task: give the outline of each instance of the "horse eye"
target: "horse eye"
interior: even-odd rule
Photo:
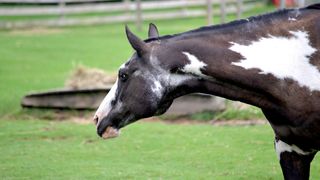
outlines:
[[[119,75],[119,79],[123,82],[124,82],[128,79],[128,75],[124,73],[120,73]]]

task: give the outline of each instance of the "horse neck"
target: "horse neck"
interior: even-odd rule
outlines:
[[[270,108],[274,106],[274,102],[278,101],[274,95],[267,82],[275,80],[269,77],[262,78],[256,75],[257,70],[249,71],[233,65],[232,63],[241,60],[243,56],[229,49],[233,41],[244,42],[248,40],[248,37],[243,37],[233,30],[227,29],[222,34],[221,31],[205,32],[201,32],[189,35],[189,38],[181,39],[176,41],[173,46],[177,47],[179,51],[188,53],[194,56],[200,61],[204,63],[205,67],[200,70],[205,76],[194,75],[202,79],[199,83],[193,83],[191,89],[200,92],[219,96],[234,100],[240,101],[263,108]],[[236,30],[240,31],[248,27],[240,26]],[[249,38],[256,39],[256,35]],[[251,34],[257,34],[252,30]],[[257,33],[260,29],[256,29]]]
[[[302,37],[301,33],[307,32],[310,38],[318,36],[316,30],[315,20],[319,18],[319,13],[315,13],[307,10],[287,10],[246,20],[237,21],[229,24],[211,27],[200,28],[200,29],[183,33],[168,39],[168,47],[178,52],[190,54],[206,65],[201,67],[201,72],[205,75],[200,78],[205,80],[195,84],[195,87],[191,87],[192,90],[196,90],[200,92],[221,96],[229,99],[242,101],[262,108],[270,108],[285,101],[284,96],[283,88],[286,82],[280,80],[269,73],[261,75],[261,71],[256,68],[252,68],[246,69],[242,67],[235,65],[245,58],[241,54],[231,48],[235,43],[242,46],[250,46],[253,42],[257,42],[264,38],[282,37],[289,39],[293,37],[298,38],[297,34]],[[258,60],[263,56],[273,52],[272,44],[267,44],[265,49],[261,50],[261,53],[256,53],[254,58]],[[299,19],[294,22],[291,17]],[[199,74],[190,72],[198,77]],[[296,85],[297,89],[301,87]],[[283,50],[281,53],[287,51]],[[275,59],[279,57],[272,57]]]

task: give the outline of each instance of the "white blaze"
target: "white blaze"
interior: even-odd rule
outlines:
[[[98,109],[95,114],[95,117],[98,117],[99,123],[98,121],[98,125],[102,119],[108,115],[112,108],[111,103],[114,99],[115,100],[117,88],[118,88],[118,78],[115,83],[110,90],[101,103]],[[124,63],[120,66],[119,70],[123,69],[124,68],[126,63]]]
[[[183,54],[187,56],[187,57],[190,62],[190,64],[185,65],[183,69],[182,70],[183,72],[190,73],[203,77],[206,77],[206,75],[204,75],[201,71],[201,69],[205,67],[206,66],[208,65],[198,59],[197,57],[187,52],[183,52]]]
[[[300,86],[308,87],[311,91],[320,90],[320,74],[316,66],[310,64],[309,59],[312,54],[317,50],[310,45],[309,36],[307,32],[301,31],[289,31],[293,36],[289,38],[285,37],[280,37],[270,36],[266,38],[262,38],[257,41],[253,41],[250,45],[243,45],[235,43],[230,47],[230,50],[241,54],[244,57],[238,62],[232,62],[233,65],[242,67],[248,69],[256,68],[261,70],[260,74],[267,74],[269,73],[280,79],[289,78],[294,80],[298,82]]]
[[[114,84],[111,89],[103,100],[98,109],[96,112],[95,117],[96,115],[99,119],[98,125],[102,118],[106,117],[111,110],[112,107],[111,104],[112,101],[115,100],[117,88],[118,88],[118,79]]]

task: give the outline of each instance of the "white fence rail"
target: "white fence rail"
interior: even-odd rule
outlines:
[[[8,3],[6,4],[10,3],[21,4],[21,3],[26,4],[57,4],[61,1],[59,0],[0,0],[0,3]],[[74,3],[91,2],[103,2],[112,1],[110,0],[64,0],[65,3]]]
[[[219,11],[211,9],[215,6],[221,5],[221,0],[175,0],[152,1],[142,2],[139,0],[133,2],[126,0],[124,2],[116,3],[79,4],[75,5],[69,5],[65,3],[76,0],[59,0],[59,4],[55,6],[23,7],[0,7],[0,16],[4,17],[21,16],[48,16],[48,18],[39,20],[30,18],[30,20],[16,20],[8,21],[0,20],[0,28],[23,28],[37,26],[60,26],[83,25],[102,24],[106,23],[125,22],[136,22],[139,29],[143,20],[169,19],[180,18],[207,16],[209,25],[212,23],[212,15],[220,15],[222,22],[224,22],[226,14],[233,13],[240,17],[243,11],[246,11],[264,3],[264,1],[258,0],[222,0],[224,2]],[[85,13],[101,13],[97,16],[79,17],[68,17],[69,15],[80,14]],[[29,1],[54,1],[52,0],[26,0]],[[52,20],[52,15],[56,16],[56,18]],[[14,1],[16,0],[4,0],[6,1]]]

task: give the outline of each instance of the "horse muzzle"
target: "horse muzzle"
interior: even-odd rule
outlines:
[[[102,134],[100,132],[99,135],[104,139],[106,139],[118,137],[120,134],[120,130],[111,126],[108,126]]]
[[[97,124],[97,134],[104,139],[114,138],[119,136],[120,134],[120,129],[110,124],[108,120],[104,118],[105,119],[103,119],[99,122]]]

